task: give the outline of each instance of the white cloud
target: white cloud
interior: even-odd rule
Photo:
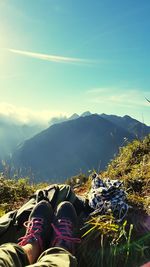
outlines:
[[[25,56],[38,59],[43,60],[54,62],[73,64],[77,63],[79,64],[88,63],[88,64],[93,62],[85,59],[77,58],[67,57],[55,55],[44,54],[33,52],[26,51],[13,49],[8,49],[9,53],[10,52],[24,56]]]
[[[132,107],[132,108],[140,106],[147,107],[149,107],[149,103],[145,100],[146,92],[142,92],[142,90],[137,89],[117,88],[113,87],[107,88],[101,87],[103,88],[95,88],[91,89],[86,92],[87,99],[89,102],[96,103],[103,103],[109,105],[115,105],[125,107]]]
[[[105,87],[107,88],[103,87],[99,87],[101,88],[93,88],[86,91],[86,94],[90,94],[93,95],[94,94],[105,93],[111,89],[111,90],[115,88],[109,88]]]
[[[47,125],[46,124],[54,117],[59,117],[66,116],[66,114],[60,111],[41,110],[38,110],[34,111],[30,109],[24,107],[20,107],[7,103],[0,103],[0,119],[8,122],[27,123],[33,124],[38,123]]]

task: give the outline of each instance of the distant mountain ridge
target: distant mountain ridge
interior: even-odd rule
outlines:
[[[8,157],[9,155],[13,153],[17,146],[18,145],[23,142],[27,139],[30,138],[39,132],[40,132],[43,130],[42,126],[38,125],[33,125],[23,124],[11,121],[12,120],[6,120],[2,117],[0,115],[0,159],[4,159]]]
[[[150,133],[150,127],[147,126],[127,116],[121,117],[103,114],[99,115],[95,114],[89,116],[83,116],[52,125],[47,129],[25,142],[19,149],[17,149],[12,158],[13,165],[17,168],[21,168],[23,176],[29,174],[29,171],[35,173],[35,180],[39,181],[40,180],[63,181],[68,177],[75,175],[81,171],[86,172],[92,169],[100,170],[105,168],[108,163],[118,151],[119,147],[123,145],[127,141],[133,141],[137,136],[137,130],[140,137],[141,137],[141,128],[144,133]]]
[[[73,114],[69,117],[64,116],[62,117],[57,117],[59,118],[56,117],[51,119],[49,123],[51,125],[58,123],[59,123],[70,120],[78,119],[79,117],[83,117],[92,115],[92,113],[88,111],[84,112],[80,115],[79,115],[76,113]]]
[[[120,127],[121,127],[127,130],[131,133],[135,135],[138,138],[142,138],[147,135],[148,135],[150,131],[150,127],[145,124],[138,121],[139,120],[134,119],[131,117],[127,115],[123,116],[124,117],[113,115],[101,114],[100,116],[112,122]]]

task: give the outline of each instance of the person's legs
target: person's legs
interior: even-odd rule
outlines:
[[[66,267],[77,267],[77,262],[76,257],[71,254],[71,253],[64,249],[60,247],[53,247],[55,248],[51,248],[42,253],[37,262],[32,265],[29,266],[32,267]]]
[[[21,238],[19,244],[6,244],[0,247],[0,267],[22,267],[26,266],[43,267],[76,267],[77,263],[76,259],[73,255],[75,250],[74,247],[75,243],[81,242],[78,238],[74,238],[73,230],[76,225],[77,221],[77,216],[74,208],[72,204],[68,202],[64,202],[59,205],[57,209],[56,215],[56,219],[52,225],[54,230],[54,234],[53,239],[51,246],[54,246],[44,251],[44,249],[48,247],[48,243],[50,242],[51,228],[51,224],[52,212],[50,204],[45,201],[41,201],[35,208],[29,217],[29,221],[25,223],[27,230],[25,236]],[[37,263],[34,262],[37,260]]]
[[[49,202],[43,200],[37,204],[31,213],[28,221],[24,224],[27,229],[25,236],[21,237],[19,241],[20,241],[19,244],[23,249],[27,255],[27,256],[29,260],[30,264],[34,263],[42,252],[49,247],[50,240],[51,234],[51,224],[53,216],[52,208]]]
[[[31,265],[33,267],[54,267],[52,266],[59,267],[76,267],[77,265],[77,261],[74,255],[75,251],[75,243],[79,243],[80,239],[74,237],[74,235],[73,231],[76,227],[77,223],[77,216],[74,208],[72,204],[68,202],[62,202],[57,208],[55,220],[52,226],[54,230],[54,233],[51,244],[52,247],[43,252],[40,256],[35,264]]]
[[[27,229],[25,236],[21,237],[18,244],[5,244],[1,246],[0,247],[0,266],[3,267],[23,267],[28,265],[34,263],[42,252],[49,247],[51,232],[51,227],[52,217],[53,215],[51,205],[46,201],[40,201],[35,207],[31,213],[29,219],[29,221],[25,222],[25,226]]]
[[[0,246],[0,267],[23,267],[29,264],[29,261],[27,255],[23,249],[19,245],[11,243],[7,243],[5,244]]]

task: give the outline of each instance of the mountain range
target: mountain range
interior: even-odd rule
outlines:
[[[12,157],[11,163],[16,168],[21,170],[20,175],[30,175],[34,172],[35,181],[49,180],[62,182],[67,178],[81,172],[87,172],[90,170],[103,170],[111,159],[118,153],[120,147],[136,138],[141,138],[150,133],[150,127],[128,116],[120,117],[115,115],[97,114],[92,114],[87,112],[81,116],[75,114],[70,118],[62,122],[56,123],[52,125],[47,129],[36,135],[30,139],[26,140],[23,145],[17,148]]]
[[[32,137],[39,132],[41,132],[43,129],[41,125],[37,125],[21,124],[12,121],[6,120],[4,120],[4,119],[0,117],[0,159],[6,159],[9,155],[13,153],[16,148],[18,144],[22,143],[27,139]]]
[[[12,118],[8,118],[7,116],[0,114],[0,160],[4,160],[13,153],[18,146],[22,144],[25,140],[29,139],[49,126],[58,123],[65,121],[74,119],[79,117],[79,115],[74,113],[71,117],[67,118],[66,116],[55,117],[51,118],[51,119],[47,125],[42,123],[37,122],[27,123],[22,123]],[[90,112],[86,112],[81,115],[82,116],[89,114],[91,114]]]

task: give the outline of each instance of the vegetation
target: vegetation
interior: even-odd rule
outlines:
[[[107,170],[103,173],[103,177],[108,177],[112,179],[120,179],[124,181],[124,185],[128,193],[128,199],[131,205],[135,205],[144,209],[150,214],[150,134],[145,139],[141,141],[139,140],[135,140],[131,143],[126,146],[121,148],[118,155],[108,166]]]
[[[33,193],[34,192],[38,189],[42,188],[46,186],[47,185],[42,183],[40,184],[30,184],[29,182],[29,178],[22,178],[17,180],[13,179],[7,179],[1,175],[0,178],[0,216],[1,216],[5,213],[11,210],[19,208],[23,204],[24,204]]]
[[[117,157],[110,162],[106,171],[100,174],[102,178],[119,179],[123,180],[125,189],[128,193],[127,198],[128,203],[131,207],[128,212],[128,215],[122,223],[117,223],[113,217],[109,215],[99,215],[88,219],[82,229],[83,236],[82,237],[83,241],[78,251],[79,257],[81,261],[81,265],[96,267],[101,266],[109,266],[113,267],[120,266],[124,266],[137,267],[150,260],[150,181],[150,134],[142,141],[136,140],[126,146],[121,148]]]
[[[88,176],[84,175],[86,174],[81,173],[80,174],[72,177],[66,180],[66,184],[73,186],[71,187],[76,187],[80,186],[85,185],[85,184],[88,180]]]
[[[150,179],[150,135],[148,135],[145,139],[141,141],[139,140],[135,140],[131,143],[124,147],[120,148],[119,155],[109,164],[106,173],[105,171],[105,175],[107,175],[111,178],[117,178],[121,177],[125,180],[129,179],[133,180],[138,178],[143,180]]]
[[[110,162],[106,171],[100,174],[102,178],[108,177],[111,179],[119,179],[123,180],[125,189],[128,193],[127,201],[132,208],[129,210],[128,215],[121,223],[116,222],[112,215],[100,215],[89,217],[83,224],[80,232],[82,237],[82,243],[78,248],[77,255],[79,263],[79,266],[96,267],[100,266],[107,267],[107,266],[112,267],[120,266],[129,267],[137,267],[150,259],[150,175],[150,135],[143,140],[135,140],[126,146],[121,148],[117,157]],[[12,179],[5,179],[2,175],[0,178],[0,215],[12,209],[20,207],[34,191],[42,187],[46,186],[46,184],[30,184],[28,178],[16,180]],[[86,197],[91,185],[91,179],[82,174],[77,175],[65,181],[72,186],[77,194]]]

